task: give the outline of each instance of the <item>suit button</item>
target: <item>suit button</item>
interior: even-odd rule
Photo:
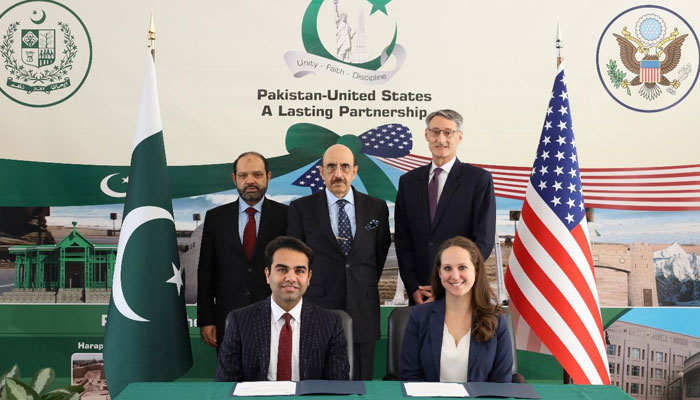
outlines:
[[[428,246],[429,244],[429,247],[431,247],[433,246],[433,242],[429,242]]]
[[[346,264],[345,266],[346,268],[350,268],[350,264]]]
[[[248,296],[250,296],[250,291],[246,291],[245,295]]]
[[[251,273],[252,273],[253,269],[252,271],[252,268],[248,268],[248,272]]]

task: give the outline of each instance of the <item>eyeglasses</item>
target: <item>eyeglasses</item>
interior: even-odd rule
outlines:
[[[425,130],[433,137],[439,137],[441,133],[448,139],[454,136],[458,131],[449,129],[445,129],[433,128],[431,129],[429,128]]]
[[[330,163],[325,166],[323,166],[323,168],[326,172],[331,174],[334,173],[340,168],[341,172],[346,173],[350,173],[353,168],[353,166],[349,164],[345,163],[338,166],[339,165],[332,163]]]

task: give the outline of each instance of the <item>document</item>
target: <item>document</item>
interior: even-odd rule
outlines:
[[[469,392],[471,397],[507,397],[529,399],[539,399],[540,397],[536,391],[528,384],[524,383],[503,383],[481,382],[469,382],[465,384]]]
[[[414,397],[468,397],[469,395],[464,385],[459,383],[445,383],[423,382],[407,382],[403,384],[404,390],[407,396]]]
[[[234,396],[271,396],[294,395],[296,394],[296,382],[290,381],[258,381],[254,382],[245,382],[237,383],[232,394]]]

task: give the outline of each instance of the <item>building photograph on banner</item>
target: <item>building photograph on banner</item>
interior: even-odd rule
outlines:
[[[541,2],[536,6],[512,0],[487,5],[461,1],[374,0],[212,1],[204,3],[157,1],[95,4],[72,0],[31,0],[0,2],[0,139],[0,304],[115,304],[118,318],[147,319],[139,291],[157,290],[190,307],[202,307],[202,293],[220,289],[202,281],[200,268],[225,230],[233,252],[246,252],[252,273],[264,283],[263,267],[253,268],[263,251],[246,241],[244,229],[295,233],[299,227],[284,224],[284,211],[271,223],[264,219],[248,227],[243,204],[302,204],[304,197],[348,192],[379,199],[386,207],[391,242],[378,285],[379,304],[392,307],[413,304],[418,281],[405,273],[405,236],[469,215],[469,223],[494,217],[495,229],[474,229],[470,237],[480,248],[492,289],[526,327],[536,319],[552,325],[542,308],[565,298],[567,289],[580,294],[569,307],[628,309],[638,307],[695,307],[700,305],[700,138],[695,130],[700,99],[696,85],[700,71],[700,4],[682,2],[636,5],[622,1]],[[432,197],[427,170],[455,157],[456,170],[468,171],[458,181],[450,169],[443,185],[458,195],[465,190],[492,195],[495,203],[481,207],[471,198]],[[617,314],[611,320],[599,314],[580,317],[606,331],[611,344],[639,322]],[[158,289],[133,283],[139,255],[158,262]],[[356,218],[352,205],[351,235],[382,232],[383,217]],[[627,350],[608,350],[611,382],[636,397],[643,388],[620,384],[613,360]],[[250,151],[265,157],[263,175],[250,179],[248,158],[239,156]],[[324,154],[340,149],[351,154],[352,165],[324,163]],[[455,129],[435,124],[445,118],[438,110],[456,110]],[[648,393],[666,394],[675,375],[668,369],[663,389],[647,386]],[[653,337],[674,329],[643,324]],[[425,202],[425,223],[411,206]],[[430,267],[440,242],[424,255]],[[682,340],[699,341],[697,332],[679,334]],[[342,238],[336,220],[327,229]],[[534,352],[535,342],[517,348]],[[83,380],[100,381],[87,371]],[[559,266],[576,265],[576,273]]]

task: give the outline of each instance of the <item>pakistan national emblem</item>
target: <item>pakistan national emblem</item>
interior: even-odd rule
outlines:
[[[648,112],[662,111],[675,105],[684,99],[696,83],[700,61],[700,50],[697,37],[692,29],[682,17],[671,10],[658,6],[639,6],[623,12],[611,22],[601,36],[598,48],[597,63],[599,75],[608,93],[620,104],[635,111]]]
[[[0,91],[13,101],[26,106],[35,107],[45,107],[55,105],[69,98],[80,88],[87,77],[90,68],[92,48],[90,38],[84,24],[74,12],[58,2],[50,0],[31,0],[15,4],[0,14],[0,29],[3,33],[0,49],[0,56],[4,70],[0,71]]]

